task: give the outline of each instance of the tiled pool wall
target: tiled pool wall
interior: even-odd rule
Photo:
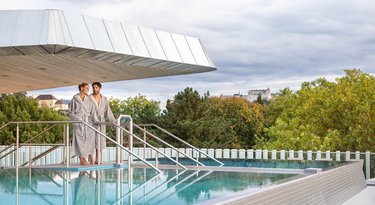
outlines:
[[[338,167],[313,175],[308,176],[288,182],[279,185],[273,186],[263,191],[250,195],[245,195],[232,199],[224,201],[216,201],[206,202],[202,204],[220,204],[243,205],[267,205],[271,204],[276,205],[282,204],[295,205],[305,204],[316,205],[339,205],[346,201],[365,188],[366,184],[364,176],[362,171],[363,161],[354,161],[343,166]]]
[[[264,150],[242,149],[212,149],[200,148],[201,151],[209,155],[218,159],[263,159],[267,160],[271,159],[284,160],[306,160],[311,161],[315,160],[332,161],[346,161],[363,159],[365,162],[363,169],[366,175],[366,178],[371,178],[375,177],[375,153],[347,152],[334,151],[336,152],[327,151],[323,152],[319,151],[314,152],[312,151],[304,151],[300,150],[296,151],[292,150],[287,151],[283,150],[278,151],[274,150]],[[63,156],[63,147],[60,147],[44,157],[34,162],[35,165],[56,164],[62,162]],[[36,156],[52,146],[31,146],[31,151],[27,145],[20,148],[20,163],[28,162],[30,150],[32,156]],[[141,157],[154,158],[157,156],[157,152],[149,148],[144,149],[143,147],[134,147],[133,152]],[[114,161],[116,157],[116,151],[115,147],[109,147],[102,153],[103,161]],[[15,152],[0,160],[0,166],[14,166]],[[200,158],[205,158],[207,157],[190,148],[177,148],[181,151],[195,158],[199,155]],[[181,154],[179,154],[174,150],[170,148],[157,148],[162,152],[172,157],[186,157]],[[128,155],[124,150],[123,153],[123,159],[127,159]],[[74,158],[71,162],[78,162],[78,158]],[[2,153],[0,155],[1,156],[12,149],[10,149]],[[7,146],[0,146],[0,150],[4,149]]]

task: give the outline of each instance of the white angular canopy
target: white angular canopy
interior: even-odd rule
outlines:
[[[76,85],[82,82],[90,83],[96,81],[105,82],[176,75],[198,73],[216,70],[215,66],[208,56],[200,40],[196,38],[133,25],[127,25],[122,23],[70,13],[58,10],[1,10],[0,15],[0,93],[8,93]]]

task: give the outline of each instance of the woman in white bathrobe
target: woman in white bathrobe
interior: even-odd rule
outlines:
[[[92,84],[93,92],[94,93],[90,95],[90,97],[94,103],[94,106],[98,120],[101,122],[106,122],[106,118],[107,118],[109,122],[116,123],[116,120],[110,108],[108,99],[100,93],[100,92],[102,85],[98,82],[96,82]],[[96,158],[96,162],[94,163],[98,164],[99,163],[98,152],[102,153],[102,150],[106,148],[106,138],[98,134],[96,134],[95,138]],[[101,124],[98,129],[103,133],[106,134],[106,126],[105,124]]]
[[[80,93],[74,95],[70,104],[69,109],[69,117],[74,121],[82,121],[92,126],[98,121],[94,107],[94,103],[91,98],[87,95],[89,88],[88,84],[84,83],[79,85]],[[85,158],[89,157],[92,165],[94,163],[92,157],[94,153],[95,149],[95,139],[93,136],[95,135],[95,131],[90,128],[82,123],[74,123],[73,141],[72,146],[71,152],[71,156],[78,156],[80,159],[80,164],[83,165],[88,164]]]

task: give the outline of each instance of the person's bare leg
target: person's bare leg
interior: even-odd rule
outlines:
[[[93,157],[92,155],[89,155],[89,158],[90,164],[94,164]]]
[[[102,152],[97,149],[96,149],[96,161],[95,161],[95,164],[101,164],[101,162],[99,163],[99,152],[101,157]],[[101,160],[100,161],[101,161]]]
[[[80,165],[87,165],[88,163],[85,158],[81,156],[80,158],[79,156],[80,161]]]

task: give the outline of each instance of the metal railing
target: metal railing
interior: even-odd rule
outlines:
[[[64,125],[65,132],[64,134],[65,160],[66,160],[65,164],[67,168],[69,167],[70,163],[70,150],[69,141],[70,143],[69,136],[69,124],[75,124],[80,123],[92,130],[96,133],[110,141],[114,144],[116,145],[116,147],[121,149],[127,152],[131,155],[135,157],[152,168],[156,171],[160,173],[161,173],[161,170],[145,160],[126,148],[122,145],[109,137],[105,134],[101,132],[94,127],[85,122],[81,121],[22,121],[24,122],[21,121],[17,122],[10,122],[0,127],[0,130],[8,126],[9,125],[15,124],[16,126],[16,141],[15,146],[16,146],[15,150],[16,154],[16,167],[18,168],[20,166],[19,159],[20,161],[19,152],[20,142],[19,144],[20,133],[19,126],[25,124],[57,124]],[[130,166],[130,161],[129,164]]]
[[[146,145],[152,149],[153,150],[160,154],[166,158],[172,161],[182,168],[186,170],[187,168],[183,165],[177,161],[170,157],[166,154],[162,152],[157,148],[156,148],[150,144],[133,133],[127,130],[123,127],[114,123],[104,122],[98,124],[110,125],[120,129],[120,130],[125,132],[127,134],[135,138],[139,141],[145,145]],[[157,167],[157,164],[156,165]]]
[[[145,129],[143,129],[139,126],[135,124],[133,124],[133,126],[142,131],[146,134],[147,134],[155,139],[160,142],[174,150],[178,153],[188,158],[192,160],[198,164],[198,165],[205,166],[205,165],[197,160],[200,158],[195,159],[192,157],[181,151],[177,148],[173,146],[165,141],[161,139],[155,135],[149,132]],[[177,157],[176,158],[178,162],[178,155],[177,153]]]
[[[220,167],[224,165],[222,162],[211,156],[206,153],[203,152],[199,149],[194,146],[183,140],[171,133],[166,130],[155,124],[140,124],[138,125],[134,124],[134,126],[148,134],[156,139],[161,139],[157,137],[153,134],[147,131],[145,130],[147,129],[143,129],[140,127],[153,127],[173,138],[184,144],[189,147],[201,154],[211,159],[221,165],[220,166]],[[193,161],[198,161],[199,159],[199,155],[197,155],[197,159]],[[183,154],[185,156],[186,156],[184,152]],[[170,146],[174,147],[171,145],[170,145]]]

